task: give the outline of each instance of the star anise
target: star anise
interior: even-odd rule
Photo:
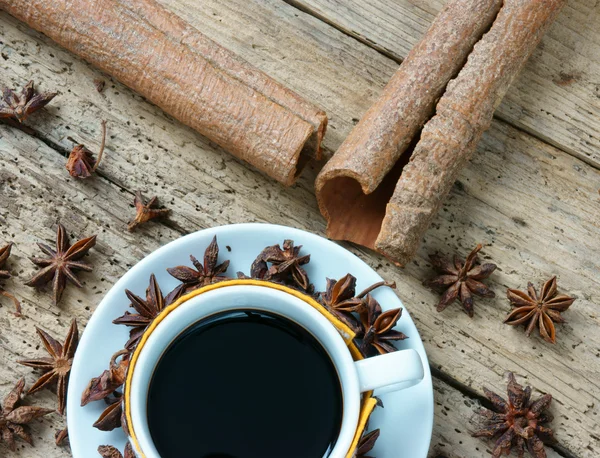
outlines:
[[[13,243],[12,242],[0,248],[0,279],[7,279],[11,277],[10,272],[6,270],[2,270],[10,254]],[[12,300],[15,306],[15,310],[14,315],[20,317],[21,315],[21,309],[20,302],[11,294],[4,290],[0,286],[0,294]]]
[[[92,379],[82,394],[81,406],[84,406],[91,402],[101,400],[106,398],[122,387],[126,379],[128,369],[130,360],[130,352],[127,350],[121,350],[113,355],[110,362],[109,369],[105,370],[101,375]]]
[[[116,392],[110,396],[109,396],[104,399],[108,406],[105,409],[93,425],[96,428],[102,431],[111,431],[121,426],[122,422],[123,411],[122,394],[118,392]]]
[[[134,203],[136,210],[136,215],[134,219],[128,223],[128,230],[132,231],[139,225],[156,218],[160,218],[166,216],[170,210],[165,208],[161,209],[155,208],[158,204],[158,200],[156,196],[152,197],[149,201],[146,202],[141,192],[137,191],[134,199]]]
[[[79,260],[96,244],[96,235],[78,241],[74,244],[70,246],[65,228],[62,224],[58,224],[56,240],[56,250],[54,250],[47,245],[42,243],[37,243],[41,250],[51,258],[39,258],[35,257],[31,258],[32,262],[42,268],[26,285],[34,287],[40,287],[52,280],[53,286],[53,295],[54,303],[58,304],[65,288],[67,280],[81,288],[83,286],[74,274],[76,270],[92,271],[92,266]]]
[[[518,456],[523,457],[526,450],[535,458],[546,458],[544,444],[551,444],[556,442],[552,430],[543,425],[552,420],[552,416],[546,412],[553,398],[549,393],[535,401],[531,401],[531,387],[524,388],[516,382],[513,372],[508,374],[509,381],[507,389],[508,401],[496,394],[484,388],[485,394],[493,406],[493,410],[483,409],[478,413],[483,417],[484,423],[483,429],[473,433],[474,437],[492,437],[497,438],[492,454],[493,458],[498,458],[504,454],[509,455],[512,448],[516,449]]]
[[[254,278],[263,279],[269,281],[275,281],[292,286],[298,287],[304,291],[309,291],[311,286],[307,273],[301,266],[307,264],[310,260],[310,254],[301,256],[299,253],[302,246],[295,247],[293,240],[284,240],[283,250],[279,244],[267,247],[260,253],[251,266],[251,276]],[[271,264],[270,268],[267,263]]]
[[[57,384],[57,388],[58,406],[57,410],[61,415],[65,412],[67,389],[73,359],[79,340],[78,330],[76,320],[73,319],[65,340],[63,344],[61,344],[46,332],[41,329],[36,327],[37,332],[46,350],[51,356],[41,358],[18,361],[18,363],[45,372],[29,389],[28,394],[32,394],[55,383]]]
[[[357,333],[361,330],[360,325],[353,314],[353,312],[361,312],[366,306],[364,297],[377,288],[383,286],[396,287],[395,283],[390,283],[383,281],[373,284],[357,295],[355,291],[356,285],[356,278],[349,273],[337,281],[332,279],[326,278],[327,284],[326,291],[319,293],[320,302],[331,312],[344,322]]]
[[[377,440],[380,434],[380,430],[377,429],[367,433],[364,433],[359,441],[355,454],[355,458],[373,458],[365,454],[370,452],[374,447]]]
[[[458,298],[469,316],[473,317],[474,312],[473,307],[473,294],[483,297],[490,298],[495,297],[495,293],[484,284],[479,281],[490,276],[497,266],[492,263],[488,263],[480,265],[475,265],[477,260],[477,253],[482,249],[482,245],[478,244],[476,248],[468,255],[464,263],[455,255],[453,262],[448,259],[438,254],[430,255],[430,259],[432,264],[435,269],[443,274],[429,281],[424,282],[425,285],[437,288],[447,288],[440,301],[437,307],[439,313]]]
[[[72,177],[81,178],[89,178],[96,170],[101,160],[105,146],[106,132],[106,121],[101,121],[102,129],[102,139],[97,159],[94,159],[92,152],[82,144],[76,144],[70,154],[66,164],[66,168]],[[75,141],[69,138],[76,143]]]
[[[11,118],[21,123],[31,114],[47,105],[57,94],[56,92],[46,92],[35,94],[33,81],[29,81],[24,87],[20,94],[6,87],[3,91],[2,103],[0,105],[0,118]]]
[[[508,289],[507,296],[513,306],[515,307],[505,320],[504,323],[515,326],[523,324],[526,325],[526,335],[529,336],[537,324],[541,337],[548,342],[555,343],[556,339],[556,334],[554,322],[563,324],[566,320],[560,314],[567,310],[576,299],[566,295],[557,295],[557,282],[556,275],[542,285],[539,296],[532,283],[528,283],[527,292],[512,289]]]
[[[115,447],[108,445],[98,446],[98,452],[102,458],[136,458],[134,453],[130,442],[128,442],[125,448],[124,455],[117,449]]]
[[[407,335],[393,329],[396,325],[402,314],[402,309],[398,308],[383,312],[379,303],[368,293],[365,299],[365,309],[360,313],[360,317],[364,331],[360,348],[365,357],[370,353],[372,348],[380,354],[393,352],[397,350],[390,342],[407,339]]]
[[[0,409],[0,443],[4,442],[11,451],[16,451],[16,446],[15,435],[30,444],[34,444],[31,435],[26,429],[26,425],[35,419],[39,418],[53,412],[53,410],[34,406],[18,406],[24,389],[25,383],[24,379],[20,379],[16,384],[12,391],[6,396]]]
[[[175,294],[170,294],[168,299],[164,298],[155,276],[151,274],[145,300],[126,289],[125,293],[131,302],[130,306],[138,313],[131,313],[126,311],[122,316],[114,320],[112,323],[131,327],[130,333],[130,337],[124,347],[128,350],[133,350],[141,338],[145,330],[170,302],[172,300],[177,297],[178,293],[174,291]]]
[[[196,270],[187,266],[182,265],[167,269],[168,273],[183,283],[178,287],[183,294],[207,285],[229,279],[224,275],[230,263],[229,259],[217,265],[219,250],[216,236],[214,236],[204,253],[204,264],[200,263],[193,255],[190,255],[190,259]]]

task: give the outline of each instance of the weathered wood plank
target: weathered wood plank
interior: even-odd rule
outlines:
[[[582,159],[596,167],[600,167],[600,86],[596,75],[600,74],[600,63],[597,58],[600,52],[600,2],[593,0],[570,0],[567,5],[530,60],[496,112],[498,117]],[[319,18],[400,62],[423,34],[445,2],[438,0],[377,0],[366,2],[358,0],[284,0]]]
[[[600,405],[598,383],[593,375],[600,368],[598,322],[600,238],[597,220],[599,172],[584,163],[498,121],[484,139],[474,162],[463,172],[443,212],[438,217],[416,262],[401,272],[376,255],[352,248],[384,277],[397,281],[400,294],[418,324],[433,365],[479,392],[483,384],[502,392],[506,369],[526,376],[535,389],[552,392],[557,400],[555,408],[557,437],[578,456],[591,457],[597,454],[600,442],[593,434]],[[62,314],[49,305],[49,298],[20,285],[34,270],[25,258],[32,254],[37,236],[52,239],[51,223],[73,211],[65,222],[78,235],[99,231],[104,239],[95,251],[100,269],[84,278],[94,292],[92,309],[116,278],[135,261],[184,231],[241,221],[272,221],[324,234],[324,226],[312,194],[313,174],[307,173],[296,187],[286,190],[244,166],[118,84],[108,84],[104,94],[96,93],[92,81],[100,74],[44,38],[0,14],[0,33],[9,64],[1,82],[14,85],[33,77],[62,92],[49,109],[31,119],[42,138],[66,148],[68,134],[96,149],[100,118],[109,119],[108,150],[100,170],[105,177],[81,182],[69,178],[63,168],[65,159],[38,142],[4,127],[1,155],[12,153],[10,179],[0,180],[1,238],[18,237],[13,265],[20,278],[6,283],[25,303],[26,315],[42,315],[39,322],[54,331],[65,330],[70,315],[89,316],[90,311],[78,312],[81,303],[89,302],[88,290],[67,290]],[[373,88],[382,86],[395,67],[383,56],[284,4],[262,1],[246,9],[242,0],[228,0],[222,8],[209,1],[197,20],[204,31],[287,84],[335,115],[326,145],[333,150],[376,95]],[[469,320],[456,305],[439,315],[433,310],[437,297],[420,285],[432,273],[426,262],[426,253],[435,249],[468,251],[478,240],[488,244],[483,252],[502,267],[490,280],[499,298],[477,302],[475,319]],[[552,273],[559,273],[561,288],[580,297],[566,316],[570,323],[559,328],[559,344],[553,347],[500,324],[509,307],[502,294],[506,287],[524,287],[528,280],[540,281]],[[153,225],[131,236],[123,230],[130,215],[131,191],[140,188],[159,197],[174,210],[170,225]],[[12,355],[26,350],[20,342],[33,340],[33,322],[17,334],[4,334],[2,348],[12,348]],[[448,436],[448,449],[460,448],[461,436]],[[279,47],[267,47],[265,35],[279,42]],[[10,309],[3,301],[2,314],[8,321]],[[322,49],[318,40],[329,40],[329,46]]]

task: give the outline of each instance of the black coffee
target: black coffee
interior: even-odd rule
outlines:
[[[150,383],[147,414],[152,438],[161,458],[326,458],[334,445],[340,429],[342,413],[342,395],[337,373],[327,353],[309,332],[289,320],[273,314],[248,310],[237,310],[216,315],[189,328],[174,341],[160,359]]]

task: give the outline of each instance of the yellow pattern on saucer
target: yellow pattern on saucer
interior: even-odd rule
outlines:
[[[150,335],[163,320],[175,309],[188,300],[203,293],[225,287],[240,285],[247,285],[267,287],[288,293],[302,300],[325,316],[339,332],[347,345],[355,361],[364,358],[354,343],[355,333],[345,324],[332,314],[322,305],[310,296],[283,285],[255,279],[235,279],[216,283],[202,287],[183,296],[163,310],[153,321],[144,333],[131,358],[130,364],[125,385],[124,400],[125,414],[127,425],[132,425],[131,413],[129,400],[131,395],[130,388],[134,370],[141,351]],[[377,402],[372,396],[372,392],[363,393],[363,400],[357,429],[350,449],[345,458],[352,458],[361,437],[366,427],[368,419]],[[130,427],[128,432],[139,456],[145,458],[134,430]]]

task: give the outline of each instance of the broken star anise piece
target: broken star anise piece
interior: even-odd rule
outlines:
[[[55,433],[55,445],[58,446],[62,446],[68,443],[69,442],[69,438],[68,429],[66,426],[65,428],[61,430],[57,430]]]
[[[356,287],[356,278],[349,273],[337,281],[332,279],[326,278],[327,284],[326,291],[319,293],[319,300],[327,309],[339,318],[357,333],[361,330],[360,325],[354,316],[352,312],[360,312],[366,307],[365,302],[365,296],[377,288],[384,286],[395,288],[395,283],[390,283],[383,281],[373,284],[357,295],[355,291]]]
[[[124,455],[119,450],[112,446],[108,445],[98,446],[98,452],[102,458],[136,458],[134,453],[130,442],[128,442],[125,448]]]
[[[360,348],[364,356],[368,356],[372,352],[371,349],[376,350],[379,354],[383,354],[393,352],[397,350],[391,343],[393,341],[403,340],[408,337],[401,332],[393,330],[401,316],[402,312],[401,308],[394,309],[383,312],[378,302],[368,293],[365,300],[365,309],[360,313],[360,317],[363,327],[364,332]]]
[[[166,302],[155,276],[151,274],[145,300],[126,289],[125,294],[131,302],[130,306],[138,313],[131,313],[126,311],[122,316],[114,320],[112,323],[131,327],[130,334],[130,338],[125,345],[126,350],[133,350],[141,338],[145,330],[169,303]]]
[[[359,441],[355,454],[355,458],[373,458],[365,454],[370,452],[374,447],[377,440],[380,434],[380,430],[378,429],[363,434]]]
[[[561,313],[567,310],[576,299],[566,295],[557,295],[557,282],[556,275],[542,285],[539,296],[532,283],[528,283],[527,292],[512,289],[508,289],[507,296],[513,306],[515,307],[505,320],[504,323],[515,326],[522,324],[526,326],[525,334],[529,337],[534,328],[538,325],[540,334],[545,341],[555,344],[556,338],[555,323],[564,323],[566,320],[562,318]]]
[[[2,270],[10,254],[13,243],[12,242],[0,248],[0,279],[7,279],[11,277],[10,272],[6,270]],[[20,317],[21,315],[21,309],[20,302],[16,298],[16,297],[4,290],[0,286],[0,294],[12,300],[15,306],[15,316]]]
[[[71,140],[77,143],[70,154],[66,164],[66,168],[72,177],[81,178],[89,178],[96,170],[101,161],[105,146],[106,134],[106,121],[101,121],[102,131],[102,139],[99,151],[96,159],[94,159],[92,152],[83,145]]]
[[[207,285],[229,279],[224,275],[230,263],[229,259],[217,265],[218,260],[219,250],[216,236],[214,236],[204,253],[204,264],[200,263],[193,255],[190,255],[190,259],[196,270],[187,266],[182,265],[167,269],[168,273],[183,283],[178,287],[183,294]]]
[[[32,394],[44,388],[48,387],[56,382],[57,386],[58,407],[57,410],[61,415],[65,412],[67,389],[73,358],[78,345],[79,339],[77,324],[75,319],[73,319],[63,345],[47,333],[41,329],[36,327],[37,332],[46,350],[50,356],[41,358],[18,361],[18,363],[45,372],[29,389],[28,394]]]
[[[141,192],[137,191],[134,199],[134,203],[136,210],[136,215],[134,219],[128,223],[128,230],[132,231],[139,225],[156,218],[160,218],[166,216],[171,210],[164,208],[163,209],[155,208],[158,204],[158,200],[156,195],[146,202]]]
[[[104,371],[101,375],[90,380],[88,385],[82,395],[81,402],[81,406],[84,406],[91,402],[105,399],[117,390],[124,384],[129,366],[130,358],[130,352],[126,349],[115,353],[111,358],[109,369]]]
[[[53,412],[53,410],[34,406],[17,406],[19,405],[25,384],[25,379],[20,379],[16,384],[12,391],[6,396],[0,409],[0,443],[4,442],[7,447],[12,451],[16,451],[16,445],[15,436],[23,440],[32,445],[33,441],[31,435],[26,429],[26,425],[35,419],[39,418]]]
[[[93,270],[92,266],[84,262],[80,261],[96,243],[96,235],[78,241],[74,244],[70,246],[65,228],[62,224],[58,224],[56,240],[56,250],[54,250],[47,245],[42,243],[37,243],[41,250],[50,257],[48,258],[39,258],[35,257],[31,258],[32,262],[42,268],[26,285],[38,288],[52,280],[53,286],[53,295],[54,303],[58,304],[65,288],[67,280],[81,288],[83,286],[74,274],[74,271],[81,270],[89,272]]]
[[[301,266],[307,264],[310,260],[310,254],[301,256],[299,255],[302,246],[294,246],[293,240],[284,240],[283,250],[279,244],[267,247],[260,253],[251,266],[251,277],[270,281],[274,281],[299,288],[304,291],[309,291],[311,287],[307,273]],[[271,266],[267,266],[270,262]]]
[[[483,425],[482,429],[473,433],[473,437],[484,437],[497,438],[492,454],[493,458],[498,458],[503,455],[509,455],[512,449],[515,449],[519,457],[523,457],[526,450],[535,458],[547,458],[543,445],[556,443],[551,429],[543,425],[552,420],[552,416],[546,412],[553,398],[549,393],[535,401],[531,401],[531,387],[524,388],[516,382],[513,372],[508,374],[509,381],[507,389],[508,401],[484,387],[485,394],[493,406],[493,410],[483,409],[478,413],[483,417]]]
[[[24,87],[20,94],[7,87],[4,88],[2,96],[2,103],[0,103],[0,118],[11,118],[21,123],[31,114],[47,105],[57,94],[56,92],[45,92],[36,94],[34,90],[34,85],[33,81],[29,81]]]
[[[482,245],[478,244],[476,248],[468,255],[465,262],[455,256],[453,262],[438,254],[430,255],[430,259],[432,264],[435,269],[443,274],[431,280],[424,282],[424,285],[436,288],[447,288],[441,299],[437,307],[439,313],[458,298],[469,316],[473,317],[474,312],[473,305],[473,294],[483,297],[490,298],[495,297],[495,293],[479,281],[490,276],[497,266],[491,263],[479,265],[475,265],[477,260],[477,253],[482,249]]]

